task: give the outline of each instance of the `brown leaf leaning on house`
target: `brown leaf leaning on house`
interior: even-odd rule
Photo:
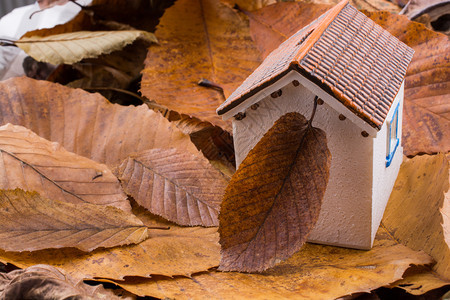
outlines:
[[[326,135],[321,129],[315,128],[299,113],[288,113],[280,118],[249,153],[233,176],[226,190],[219,216],[219,228],[222,257],[219,269],[226,271],[260,272],[293,255],[306,241],[308,235],[317,221],[328,180],[331,155],[326,144]]]

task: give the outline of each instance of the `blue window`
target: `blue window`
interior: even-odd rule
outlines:
[[[386,167],[389,167],[395,154],[395,153],[400,141],[400,139],[398,135],[398,120],[399,116],[398,115],[400,102],[395,109],[394,113],[391,119],[388,123],[388,135],[387,148],[386,163]]]

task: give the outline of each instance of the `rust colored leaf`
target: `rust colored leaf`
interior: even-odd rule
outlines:
[[[86,203],[114,206],[125,211],[130,211],[130,205],[117,179],[106,166],[67,151],[56,143],[52,143],[38,136],[29,130],[21,126],[8,124],[0,128],[0,189],[12,189],[19,188],[29,191],[35,191],[47,198],[75,204]]]
[[[94,205],[89,203],[73,204],[45,198],[34,192],[26,192],[19,189],[13,190],[0,190],[0,217],[2,221],[0,225],[0,248],[7,251],[32,251],[50,248],[75,247],[83,251],[91,251],[100,247],[112,247],[141,242],[147,238],[147,227],[135,216],[113,207],[100,205]]]
[[[331,155],[327,147],[325,131],[313,127],[303,116],[297,113],[288,113],[280,118],[249,153],[233,176],[226,190],[219,217],[220,225],[219,229],[222,258],[219,269],[228,271],[233,270],[251,272],[264,270],[289,257],[301,248],[318,218],[329,175]]]
[[[43,81],[38,81],[28,78],[14,78],[0,83],[0,124],[11,123],[25,126],[44,138],[60,143],[67,150],[89,158],[112,167],[116,166],[132,153],[154,148],[175,148],[193,153],[198,152],[188,136],[184,134],[172,124],[158,113],[148,109],[145,105],[135,107],[131,106],[127,107],[112,104],[98,94],[91,94],[79,89],[73,89],[56,84]]]
[[[43,263],[58,267],[68,275],[78,280],[84,279],[103,278],[122,280],[127,276],[149,277],[154,275],[173,276],[177,275],[188,276],[194,273],[206,271],[211,268],[218,266],[220,259],[220,248],[218,240],[217,228],[187,227],[181,227],[165,221],[160,218],[150,214],[144,209],[136,206],[133,211],[143,222],[147,227],[170,227],[169,230],[150,229],[148,233],[149,238],[138,245],[131,245],[106,249],[98,249],[88,253],[71,248],[53,249],[21,253],[0,251],[0,262],[8,262],[22,268]]]
[[[115,300],[124,299],[115,296],[113,292],[104,289],[102,285],[96,286],[92,286],[76,280],[66,275],[55,267],[43,264],[30,267],[23,270],[15,270],[9,273],[0,273],[0,298],[13,300],[14,299],[78,299],[82,300],[95,299],[108,299]]]
[[[410,21],[405,17],[384,12],[366,13],[369,17],[416,51],[406,74],[404,111],[403,122],[403,139],[404,155],[411,156],[422,153],[430,154],[450,151],[450,140],[448,136],[450,129],[450,44],[447,36],[427,29],[421,24]]]
[[[400,279],[404,271],[412,264],[426,264],[431,262],[430,257],[422,252],[417,252],[397,243],[384,232],[381,228],[371,250],[366,251],[311,244],[307,243],[300,251],[284,262],[261,274],[246,274],[234,272],[211,272],[194,275],[190,278],[178,277],[174,278],[154,277],[150,279],[128,278],[123,282],[115,282],[120,286],[133,293],[142,296],[147,295],[162,299],[168,298],[185,299],[272,299],[335,299],[343,296],[360,292],[367,292]]]
[[[278,1],[274,0],[226,0],[221,1],[228,4],[232,7],[236,6],[236,5],[240,8],[248,11],[252,11],[257,10],[269,5],[274,4]]]
[[[230,94],[260,63],[259,54],[251,39],[247,23],[232,9],[216,0],[180,0],[166,11],[155,33],[160,45],[150,47],[146,61],[141,86],[141,91],[144,96],[175,111],[192,116],[219,126],[231,132],[231,123],[223,121],[214,111],[225,99],[223,93],[216,89],[199,86],[198,81],[206,79],[221,87],[226,95]]]
[[[348,2],[359,10],[374,11],[388,11],[392,13],[397,13],[400,11],[400,7],[391,1],[387,0],[351,0]],[[318,4],[335,5],[337,4],[342,0],[314,0],[313,3]]]
[[[207,160],[199,153],[197,155],[181,152],[176,149],[151,149],[127,158],[114,172],[119,178],[126,193],[130,195],[141,205],[153,213],[181,225],[190,225],[217,226],[219,209],[222,198],[227,182],[222,174],[211,166]]]
[[[249,18],[251,35],[255,42],[263,57],[265,57],[278,47],[284,41],[299,30],[313,21],[333,6],[329,5],[300,2],[281,2],[253,12],[245,12]]]
[[[442,224],[442,218],[440,210],[443,206],[444,200],[444,194],[449,188],[449,173],[448,162],[444,154],[432,156],[418,156],[403,163],[392,192],[381,223],[398,241],[415,250],[422,250],[429,254],[437,262],[432,268],[439,276],[449,282],[450,278],[450,247],[446,244]]]

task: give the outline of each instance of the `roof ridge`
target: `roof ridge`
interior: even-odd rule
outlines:
[[[306,55],[313,46],[317,40],[321,37],[322,34],[326,29],[339,14],[341,11],[349,2],[348,0],[343,0],[328,11],[326,16],[324,18],[313,31],[306,39],[303,43],[305,45],[299,49],[301,50],[295,55],[294,59],[291,64],[295,64],[298,65],[299,61]]]

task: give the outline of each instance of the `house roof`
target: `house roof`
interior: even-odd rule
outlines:
[[[264,61],[222,105],[217,109],[217,113],[221,115],[236,107],[261,90],[267,87],[291,71],[295,70],[315,83],[338,100],[359,117],[376,129],[380,129],[399,90],[405,76],[407,68],[412,58],[414,51],[352,6],[346,0],[341,2],[304,28],[293,35],[269,55]]]

